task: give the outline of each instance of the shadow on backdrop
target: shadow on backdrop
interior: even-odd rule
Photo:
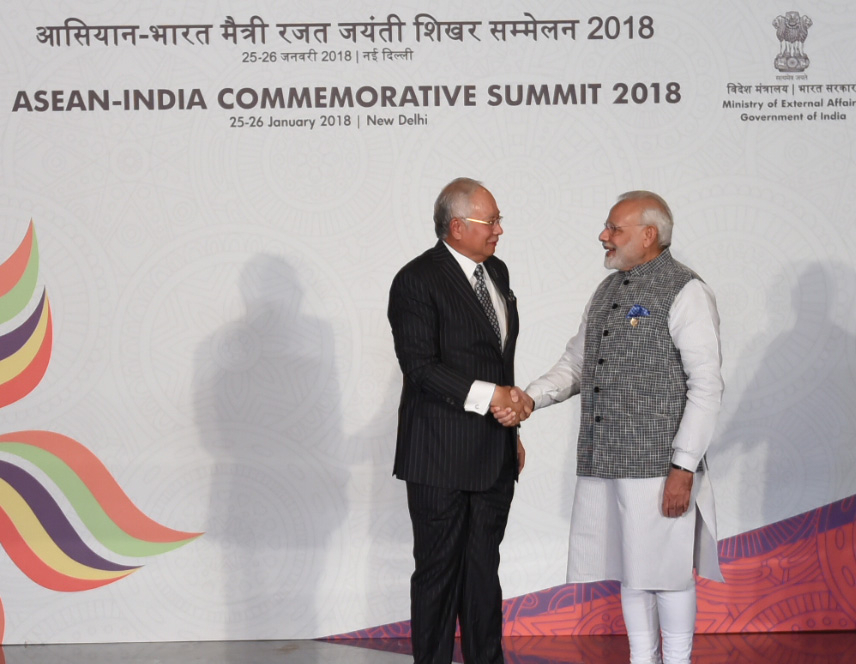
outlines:
[[[726,397],[738,404],[731,418],[722,424],[718,434],[719,445],[712,449],[712,470],[718,476],[728,475],[739,488],[732,496],[718,490],[717,498],[739,523],[739,533],[829,504],[856,492],[856,406],[856,351],[856,337],[847,329],[856,291],[856,274],[847,266],[815,263],[803,268],[790,291],[785,285],[794,279],[788,274],[779,274],[766,297],[769,321],[793,319],[793,326],[771,340],[763,334],[756,335],[735,367],[735,374],[756,366],[754,373],[738,386],[738,394],[730,393],[726,384]]]
[[[339,387],[335,371],[333,330],[328,322],[304,313],[301,281],[291,266],[278,256],[256,255],[242,269],[239,286],[245,313],[223,326],[201,344],[195,357],[196,419],[201,438],[211,457],[210,502],[206,536],[219,547],[219,569],[211,569],[210,583],[221,588],[222,639],[277,639],[288,633],[303,638],[318,636],[317,616],[330,608],[318,604],[330,579],[328,561],[339,553],[333,540],[346,515],[347,468],[336,461],[336,451],[342,439]]]

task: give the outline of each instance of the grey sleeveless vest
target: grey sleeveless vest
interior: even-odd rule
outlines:
[[[679,352],[672,342],[668,327],[669,311],[678,292],[697,275],[674,259],[667,248],[656,258],[631,270],[610,275],[597,288],[588,314],[581,382],[581,418],[577,457],[577,475],[604,478],[647,478],[664,476],[669,473],[672,449],[671,444],[679,426],[686,401],[687,386]]]

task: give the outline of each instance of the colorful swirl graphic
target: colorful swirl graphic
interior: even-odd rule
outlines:
[[[82,444],[64,435],[46,431],[22,431],[0,435],[0,543],[16,566],[35,583],[56,591],[69,592],[93,589],[124,578],[140,568],[110,561],[93,551],[72,523],[51,491],[61,494],[93,539],[108,550],[123,556],[139,558],[157,555],[178,548],[202,534],[177,531],[158,524],[137,508],[98,458]],[[10,331],[0,336],[0,408],[22,399],[40,383],[46,372],[52,349],[52,329],[50,307],[46,291],[42,289],[33,311]],[[9,259],[0,265],[0,326],[19,317],[33,304],[38,280],[39,256],[32,220],[24,239]],[[30,468],[37,468],[50,482],[50,487],[8,459],[20,459]],[[0,602],[0,644],[5,630],[5,615]]]
[[[36,308],[23,322],[11,331],[0,336],[0,408],[19,400],[31,392],[39,383],[47,370],[52,348],[52,325],[49,301],[43,288]],[[37,285],[39,264],[38,248],[32,220],[25,237],[12,256],[0,265],[0,325],[7,323],[23,312],[31,302]]]
[[[97,541],[113,552],[130,557],[144,557],[156,555],[175,549],[200,535],[172,530],[158,524],[146,516],[134,505],[99,459],[80,443],[66,436],[46,431],[24,431],[0,435],[0,451],[26,460],[44,472],[68,500],[71,506]],[[49,506],[45,499],[36,503],[28,499],[37,495],[34,489],[25,494],[8,477],[8,470],[0,461],[0,509],[5,509],[15,526],[23,523],[24,515],[35,515],[49,536],[62,531],[62,537],[49,537],[53,541],[64,541],[67,530],[65,517]],[[9,509],[12,503],[6,502],[7,492],[1,481],[9,483],[25,500],[25,504],[16,503],[16,510]],[[30,575],[20,561],[32,559],[17,558],[6,548],[19,567],[39,584],[62,591],[79,589],[56,584],[48,585]],[[128,568],[122,567],[123,574],[110,578],[108,582],[126,576]],[[0,543],[6,546],[4,536],[0,534]],[[46,556],[38,556],[44,562]],[[40,533],[40,542],[45,536]]]

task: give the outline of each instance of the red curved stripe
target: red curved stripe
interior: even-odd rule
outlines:
[[[82,480],[111,519],[126,533],[140,540],[151,542],[176,542],[192,539],[202,534],[174,530],[161,525],[151,519],[135,506],[103,464],[94,454],[81,444],[73,439],[57,433],[46,431],[23,431],[0,435],[0,442],[13,442],[24,443],[38,447],[62,459]]]
[[[52,350],[52,316],[48,303],[48,316],[46,333],[41,346],[29,366],[19,374],[5,383],[0,384],[0,408],[19,400],[28,394],[37,387],[47,370]]]
[[[31,219],[26,235],[20,245],[10,257],[0,265],[0,297],[9,292],[20,280],[24,273],[29,262],[34,238],[34,225]]]
[[[106,585],[125,577],[125,575],[114,578],[92,580],[75,578],[59,573],[44,563],[32,550],[25,541],[4,509],[0,508],[0,542],[14,564],[33,581],[42,586],[52,590],[70,592],[87,590]]]

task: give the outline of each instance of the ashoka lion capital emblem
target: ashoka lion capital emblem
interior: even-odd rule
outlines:
[[[776,69],[783,72],[801,72],[808,68],[810,61],[803,48],[808,31],[812,24],[812,20],[807,16],[800,16],[798,11],[789,11],[783,16],[778,16],[773,22],[780,45],[780,50],[774,62]]]

